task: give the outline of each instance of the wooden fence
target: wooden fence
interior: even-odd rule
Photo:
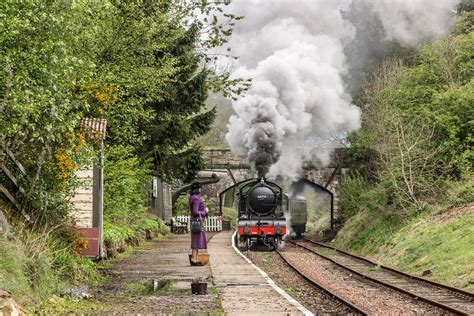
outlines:
[[[29,215],[25,212],[24,208],[18,200],[17,200],[19,196],[23,198],[27,197],[27,191],[20,183],[18,176],[14,174],[13,169],[9,169],[7,162],[8,158],[12,163],[10,168],[14,167],[20,171],[16,173],[24,176],[26,182],[31,183],[31,180],[22,164],[17,160],[13,152],[9,149],[4,140],[3,135],[0,139],[0,169],[3,174],[7,176],[13,185],[15,189],[14,191],[5,187],[3,183],[0,183],[0,190],[13,205],[17,209],[19,210],[24,217],[28,223],[31,223],[31,219]]]
[[[210,232],[213,231],[222,231],[222,220],[219,220],[217,216],[208,216],[205,221],[205,225],[206,231]],[[185,216],[181,215],[176,217],[177,220],[184,223],[187,223],[189,230],[189,216]]]

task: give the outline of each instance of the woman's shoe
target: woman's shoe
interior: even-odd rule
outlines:
[[[202,263],[198,261],[195,261],[191,260],[191,266],[202,266]]]

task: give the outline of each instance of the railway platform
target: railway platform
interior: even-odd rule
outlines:
[[[232,243],[232,232],[222,232],[215,235],[210,241],[208,245],[208,252],[210,255],[210,265],[213,281],[218,290],[223,310],[229,315],[301,315],[310,313],[305,308],[295,301],[279,288],[275,286],[269,278],[241,255],[234,250]]]
[[[232,245],[230,232],[207,233],[210,261],[208,265],[191,267],[188,258],[190,251],[190,234],[172,234],[169,239],[155,242],[138,250],[132,255],[122,260],[111,263],[106,273],[108,277],[106,282],[97,289],[93,289],[94,297],[90,300],[98,303],[107,302],[102,313],[106,315],[153,315],[157,314],[174,315],[208,314],[213,315],[303,315],[305,309],[276,286],[243,256],[236,252]],[[207,282],[208,295],[191,295],[191,283],[197,279]]]

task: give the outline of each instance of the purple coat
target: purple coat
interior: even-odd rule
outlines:
[[[195,193],[190,196],[189,201],[191,215],[190,216],[190,220],[198,220],[205,221],[207,214],[205,208],[204,203],[199,193]],[[198,233],[191,233],[191,249],[207,249],[207,245],[205,233],[206,232],[202,231]]]

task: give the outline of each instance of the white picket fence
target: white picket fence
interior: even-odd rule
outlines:
[[[210,232],[211,231],[222,231],[222,222],[223,221],[219,220],[217,216],[208,216],[205,221],[205,225],[206,231]],[[181,222],[187,223],[189,230],[189,216],[185,216],[181,215],[176,217],[177,220]]]

